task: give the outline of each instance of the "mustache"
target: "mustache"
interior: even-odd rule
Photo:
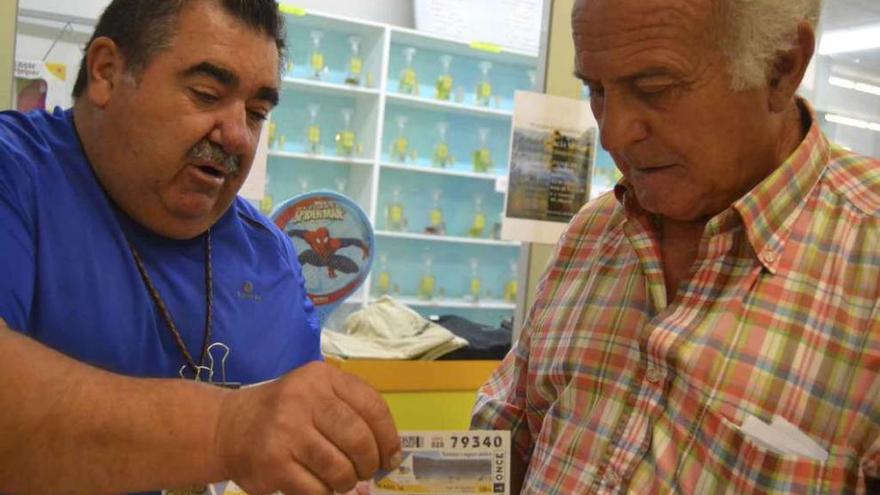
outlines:
[[[237,175],[240,169],[240,156],[229,154],[220,146],[207,139],[203,139],[191,148],[186,157],[192,161],[208,161],[220,164],[228,175]]]

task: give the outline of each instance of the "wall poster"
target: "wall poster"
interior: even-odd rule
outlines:
[[[529,92],[517,92],[515,96],[510,163],[504,220],[502,226],[502,238],[508,240],[555,244],[569,221],[590,198],[591,172],[596,158],[598,126],[586,101]]]

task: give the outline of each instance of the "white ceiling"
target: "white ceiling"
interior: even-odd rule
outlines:
[[[821,22],[821,28],[829,30],[847,28],[870,24],[880,23],[880,1],[876,0],[824,0],[823,10]]]
[[[830,30],[850,28],[874,24],[880,24],[880,0],[824,0],[822,17],[820,23],[820,37],[823,30]],[[847,66],[859,72],[876,77],[880,77],[880,50],[867,50],[863,51],[839,54],[832,57],[835,64]]]

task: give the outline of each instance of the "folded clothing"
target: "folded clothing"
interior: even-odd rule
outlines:
[[[431,360],[468,345],[468,341],[455,335],[448,330],[424,318],[416,312],[388,296],[384,296],[362,309],[353,313],[344,320],[342,332],[328,331],[322,332],[321,347],[324,355],[344,359],[398,359]]]
[[[462,317],[454,315],[444,315],[431,319],[457,336],[469,341],[467,346],[444,355],[439,359],[446,360],[500,360],[507,354],[511,347],[512,337],[512,332],[510,328],[504,326],[497,328],[477,323]]]

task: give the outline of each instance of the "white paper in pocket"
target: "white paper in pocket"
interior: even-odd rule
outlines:
[[[807,458],[819,462],[826,462],[828,458],[828,452],[806,434],[784,418],[778,415],[774,416],[769,424],[752,415],[748,415],[739,428],[742,433],[767,449],[782,455],[790,455]]]

